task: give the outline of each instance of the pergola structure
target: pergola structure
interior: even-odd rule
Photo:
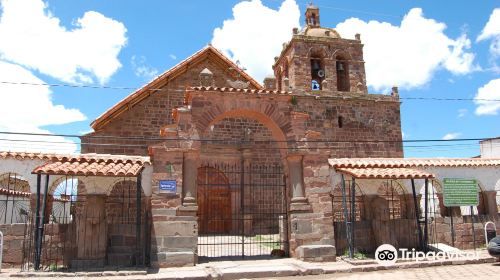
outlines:
[[[149,157],[137,156],[85,154],[75,155],[4,152],[0,152],[0,157],[6,164],[0,169],[0,173],[7,171],[11,174],[18,174],[25,178],[29,186],[28,198],[31,202],[27,221],[28,229],[23,256],[23,262],[36,270],[40,269],[48,255],[61,254],[59,258],[65,265],[72,265],[77,266],[83,262],[87,265],[106,263],[91,261],[106,258],[107,243],[109,227],[106,223],[113,223],[103,218],[120,211],[135,212],[135,218],[131,213],[129,232],[135,225],[135,244],[127,244],[135,247],[133,254],[135,264],[143,264],[146,260],[146,246],[149,242],[142,243],[141,234],[146,235],[147,231],[141,228],[141,220],[144,224],[144,209],[149,206],[141,200],[150,196],[150,181],[151,165]],[[72,205],[78,204],[79,216],[74,213],[65,213],[64,222],[55,217],[52,207],[54,201],[63,201]],[[63,252],[69,250],[63,246],[62,252],[49,248],[47,236],[54,240],[63,239],[72,234],[79,237],[74,240],[64,240],[65,244],[72,244],[71,253]],[[67,190],[55,195],[55,191],[63,182],[67,183],[68,177],[78,182],[78,194],[65,192],[74,190]],[[113,190],[127,182],[126,196],[129,201],[120,200],[112,196]],[[98,249],[88,248],[99,242]],[[66,226],[72,221],[74,226],[70,229]],[[106,212],[109,208],[115,212],[110,214]],[[116,206],[121,203],[127,203],[124,207]],[[145,168],[147,171],[143,179],[143,175]],[[95,220],[98,215],[102,220]],[[60,249],[61,245],[54,245]],[[60,226],[54,231],[56,225]]]
[[[345,164],[330,160],[330,164],[334,167],[337,172],[341,174],[342,198],[344,213],[344,218],[346,225],[347,235],[349,250],[349,257],[352,258],[354,254],[354,236],[355,214],[356,208],[355,204],[356,200],[355,185],[356,179],[385,179],[400,180],[402,179],[411,181],[413,198],[415,210],[415,218],[417,226],[420,249],[427,249],[427,223],[428,179],[435,178],[435,174],[414,168],[394,167],[341,167]],[[414,179],[425,179],[425,204],[424,231],[423,235],[419,224],[419,212]],[[346,184],[344,175],[348,175],[352,178],[351,197],[350,215],[348,215],[346,201]]]

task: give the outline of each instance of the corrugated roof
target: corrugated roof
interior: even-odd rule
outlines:
[[[330,165],[335,168],[400,168],[423,167],[472,167],[495,166],[500,166],[500,159],[470,158],[342,158],[338,159],[328,159]]]
[[[363,179],[414,179],[435,178],[434,174],[424,171],[412,168],[336,168],[336,171],[353,176],[354,178]]]

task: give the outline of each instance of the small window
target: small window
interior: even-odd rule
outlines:
[[[343,118],[344,117],[340,116],[338,118],[338,127],[341,128],[343,127]]]

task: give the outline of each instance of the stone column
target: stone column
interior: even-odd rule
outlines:
[[[252,166],[251,165],[251,159],[252,153],[249,148],[244,148],[241,150],[242,154],[241,163],[244,176],[243,181],[244,186],[240,186],[240,192],[243,191],[243,200],[244,206],[243,204],[244,218],[243,223],[244,234],[247,236],[251,236],[253,233],[253,214],[247,214],[253,211],[250,208],[252,199],[250,187],[252,184],[250,175]]]
[[[496,200],[497,196],[497,191],[493,190],[495,191],[484,191],[482,192],[485,202],[485,206],[486,214],[493,218],[494,219],[498,219],[499,217],[497,202]]]
[[[306,197],[305,196],[304,184],[303,173],[303,155],[299,154],[292,154],[287,157],[291,190],[292,195],[290,209],[292,211],[309,210],[310,206]]]
[[[199,163],[199,151],[193,150],[184,153],[183,179],[183,189],[184,193],[183,200],[183,206],[190,207],[196,207],[197,205],[196,197],[197,185],[196,185]]]

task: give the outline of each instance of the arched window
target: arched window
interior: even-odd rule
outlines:
[[[336,66],[337,86],[337,90],[340,91],[350,91],[349,72],[349,66],[346,59],[342,56],[337,56],[336,61]]]
[[[378,196],[386,200],[388,204],[387,210],[386,208],[387,213],[383,214],[391,220],[405,218],[406,214],[406,205],[404,196],[405,192],[403,187],[396,181],[390,180],[382,183],[378,190]]]
[[[337,184],[331,192],[333,212],[332,211],[333,218],[335,222],[340,222],[345,220],[344,213],[343,201],[342,192],[342,186]],[[356,184],[355,187],[355,220],[359,221],[363,220],[364,206],[363,194],[358,184]],[[345,184],[345,190],[348,220],[351,213],[352,181],[346,179]]]
[[[15,173],[7,173],[0,176],[0,223],[5,224],[21,223],[25,222],[30,209],[30,189],[28,181],[20,175]]]
[[[49,191],[52,195],[52,205],[49,220],[52,223],[56,223],[67,224],[72,222],[76,213],[81,213],[84,206],[86,195],[85,186],[78,178],[70,176],[65,176],[54,182],[54,183]]]
[[[322,59],[318,57],[313,57],[310,59],[311,77],[311,89],[314,90],[321,90],[322,88],[322,81],[323,81],[325,77],[325,73],[324,64]]]

